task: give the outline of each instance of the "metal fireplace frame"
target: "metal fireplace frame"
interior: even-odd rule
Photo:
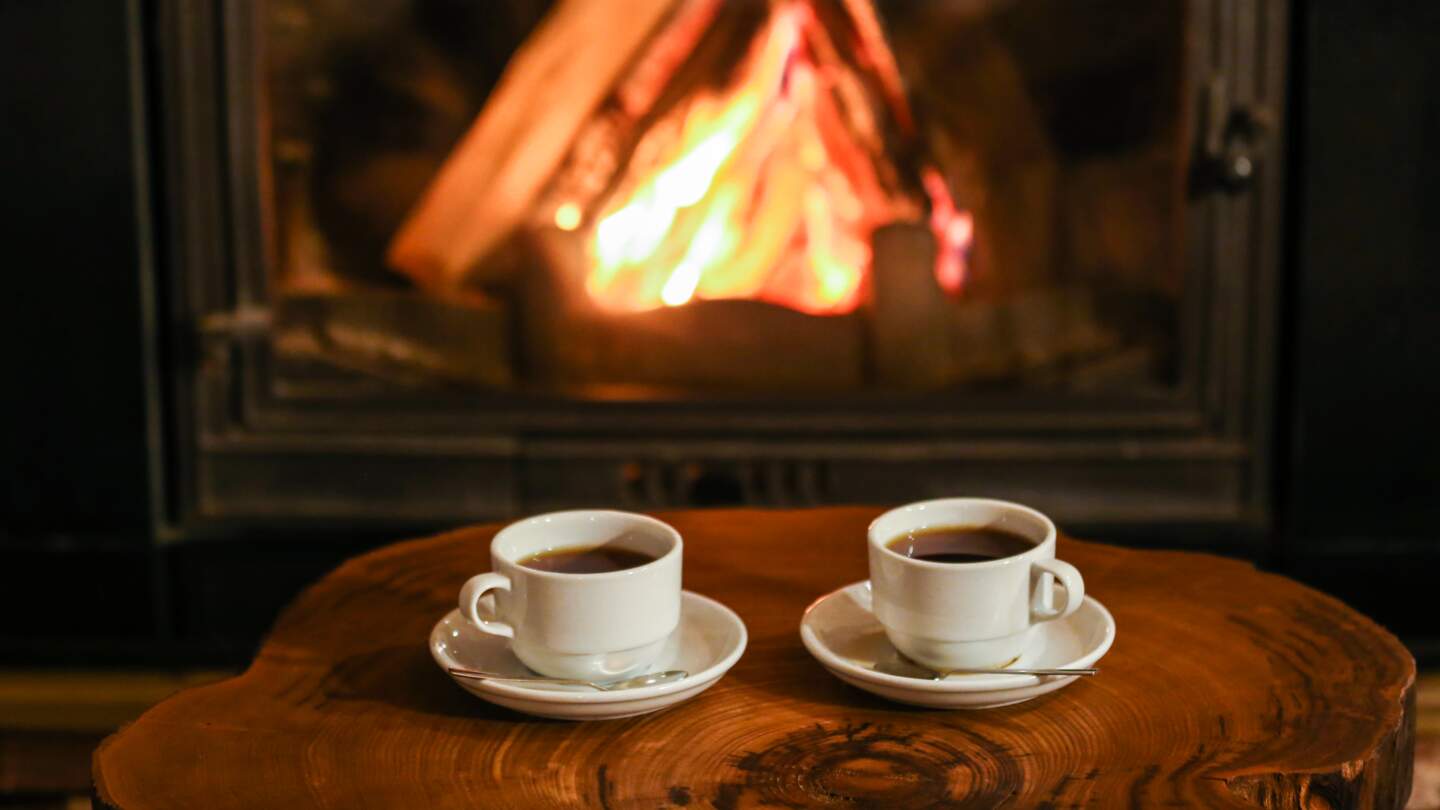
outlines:
[[[265,206],[268,176],[255,45],[258,5],[238,0],[158,0],[152,154],[160,171],[167,379],[167,539],[213,536],[263,526],[437,525],[589,503],[657,509],[713,499],[758,505],[883,502],[957,493],[988,494],[1033,502],[1069,525],[1194,524],[1262,527],[1270,521],[1272,422],[1283,183],[1289,2],[1190,0],[1187,62],[1194,107],[1190,150],[1199,165],[1214,165],[1222,181],[1189,199],[1180,382],[1173,394],[1152,399],[1067,397],[1050,407],[1033,396],[969,395],[961,402],[903,402],[881,399],[577,402],[522,395],[460,395],[429,399],[338,377],[280,384],[267,343],[271,245]],[[1263,125],[1270,148],[1257,161],[1247,138]]]

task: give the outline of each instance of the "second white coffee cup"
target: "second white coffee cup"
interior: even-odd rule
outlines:
[[[496,535],[490,545],[492,572],[475,575],[460,589],[460,613],[483,632],[511,639],[512,652],[530,669],[550,677],[602,680],[638,674],[655,662],[680,620],[682,545],[680,534],[668,524],[644,515],[608,510],[576,510],[535,516],[507,526]],[[654,557],[650,562],[624,570],[581,574],[536,570],[519,564],[538,553],[587,548],[606,545]],[[493,609],[482,598],[493,594]]]
[[[1003,667],[1023,653],[1036,623],[1062,618],[1077,610],[1084,597],[1083,579],[1073,565],[1055,559],[1056,527],[1045,515],[1028,507],[995,499],[951,498],[914,503],[886,512],[869,525],[868,542],[873,612],[892,644],[909,658],[934,669]],[[942,527],[993,527],[1021,537],[1035,545],[1019,554],[979,562],[934,562],[911,558],[889,547],[888,543],[906,533]],[[1064,586],[1057,606],[1051,582]]]

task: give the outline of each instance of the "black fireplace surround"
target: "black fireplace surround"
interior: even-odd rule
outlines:
[[[1437,634],[1416,620],[1408,600],[1439,556],[1440,468],[1435,449],[1440,328],[1428,309],[1440,298],[1440,274],[1430,272],[1429,214],[1440,214],[1440,161],[1425,146],[1440,129],[1440,104],[1425,94],[1440,12],[1423,3],[1191,1],[1195,63],[1235,110],[1264,109],[1265,134],[1244,180],[1196,174],[1187,216],[1187,264],[1201,293],[1192,297],[1176,395],[1155,401],[1093,399],[1060,407],[1007,395],[875,413],[873,407],[720,400],[644,404],[375,396],[347,387],[343,398],[295,396],[276,388],[264,298],[263,222],[245,42],[248,4],[206,0],[65,1],[0,9],[0,107],[8,124],[0,138],[12,238],[11,365],[21,370],[9,399],[10,472],[0,558],[0,658],[12,661],[241,661],[282,603],[321,572],[363,548],[454,524],[582,504],[654,509],[712,506],[792,507],[841,502],[886,503],[947,493],[987,494],[1032,502],[1052,512],[1071,533],[1122,543],[1201,549],[1248,557],[1337,593],[1391,625],[1424,654]],[[1196,166],[1225,173],[1234,142],[1209,156],[1198,132]]]

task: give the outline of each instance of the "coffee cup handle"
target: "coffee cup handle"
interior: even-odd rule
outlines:
[[[514,628],[508,624],[491,619],[482,619],[478,613],[478,601],[487,593],[494,590],[509,591],[511,586],[510,579],[500,574],[491,572],[477,575],[468,580],[459,592],[459,608],[463,616],[482,632],[505,638],[514,638]]]
[[[1031,610],[1035,621],[1048,621],[1062,618],[1076,611],[1084,600],[1084,585],[1082,576],[1073,565],[1057,559],[1044,559],[1031,563],[1037,568],[1054,576],[1065,589],[1065,602],[1063,606],[1050,610]],[[1042,576],[1040,582],[1046,581]]]

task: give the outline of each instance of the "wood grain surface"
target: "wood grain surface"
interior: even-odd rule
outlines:
[[[488,542],[498,526],[483,526],[390,547],[349,561],[303,594],[282,616],[251,667],[237,678],[179,693],[104,742],[93,759],[97,804],[121,808],[260,807],[414,808],[594,806],[610,808],[701,807],[1159,806],[1399,808],[1409,792],[1414,728],[1414,662],[1394,637],[1334,599],[1242,563],[1199,554],[1128,550],[1062,539],[1058,553],[1083,571],[1089,592],[1113,611],[1119,634],[1098,675],[1026,704],[977,712],[925,710],[888,703],[831,678],[801,647],[796,623],[815,597],[866,576],[864,531],[876,508],[840,508],[802,511],[697,511],[660,514],[686,536],[685,586],[733,606],[749,626],[750,649],[725,679],[689,703],[646,717],[586,724],[529,719],[467,696],[434,666],[425,647],[429,628],[451,607],[464,578],[488,567]]]

